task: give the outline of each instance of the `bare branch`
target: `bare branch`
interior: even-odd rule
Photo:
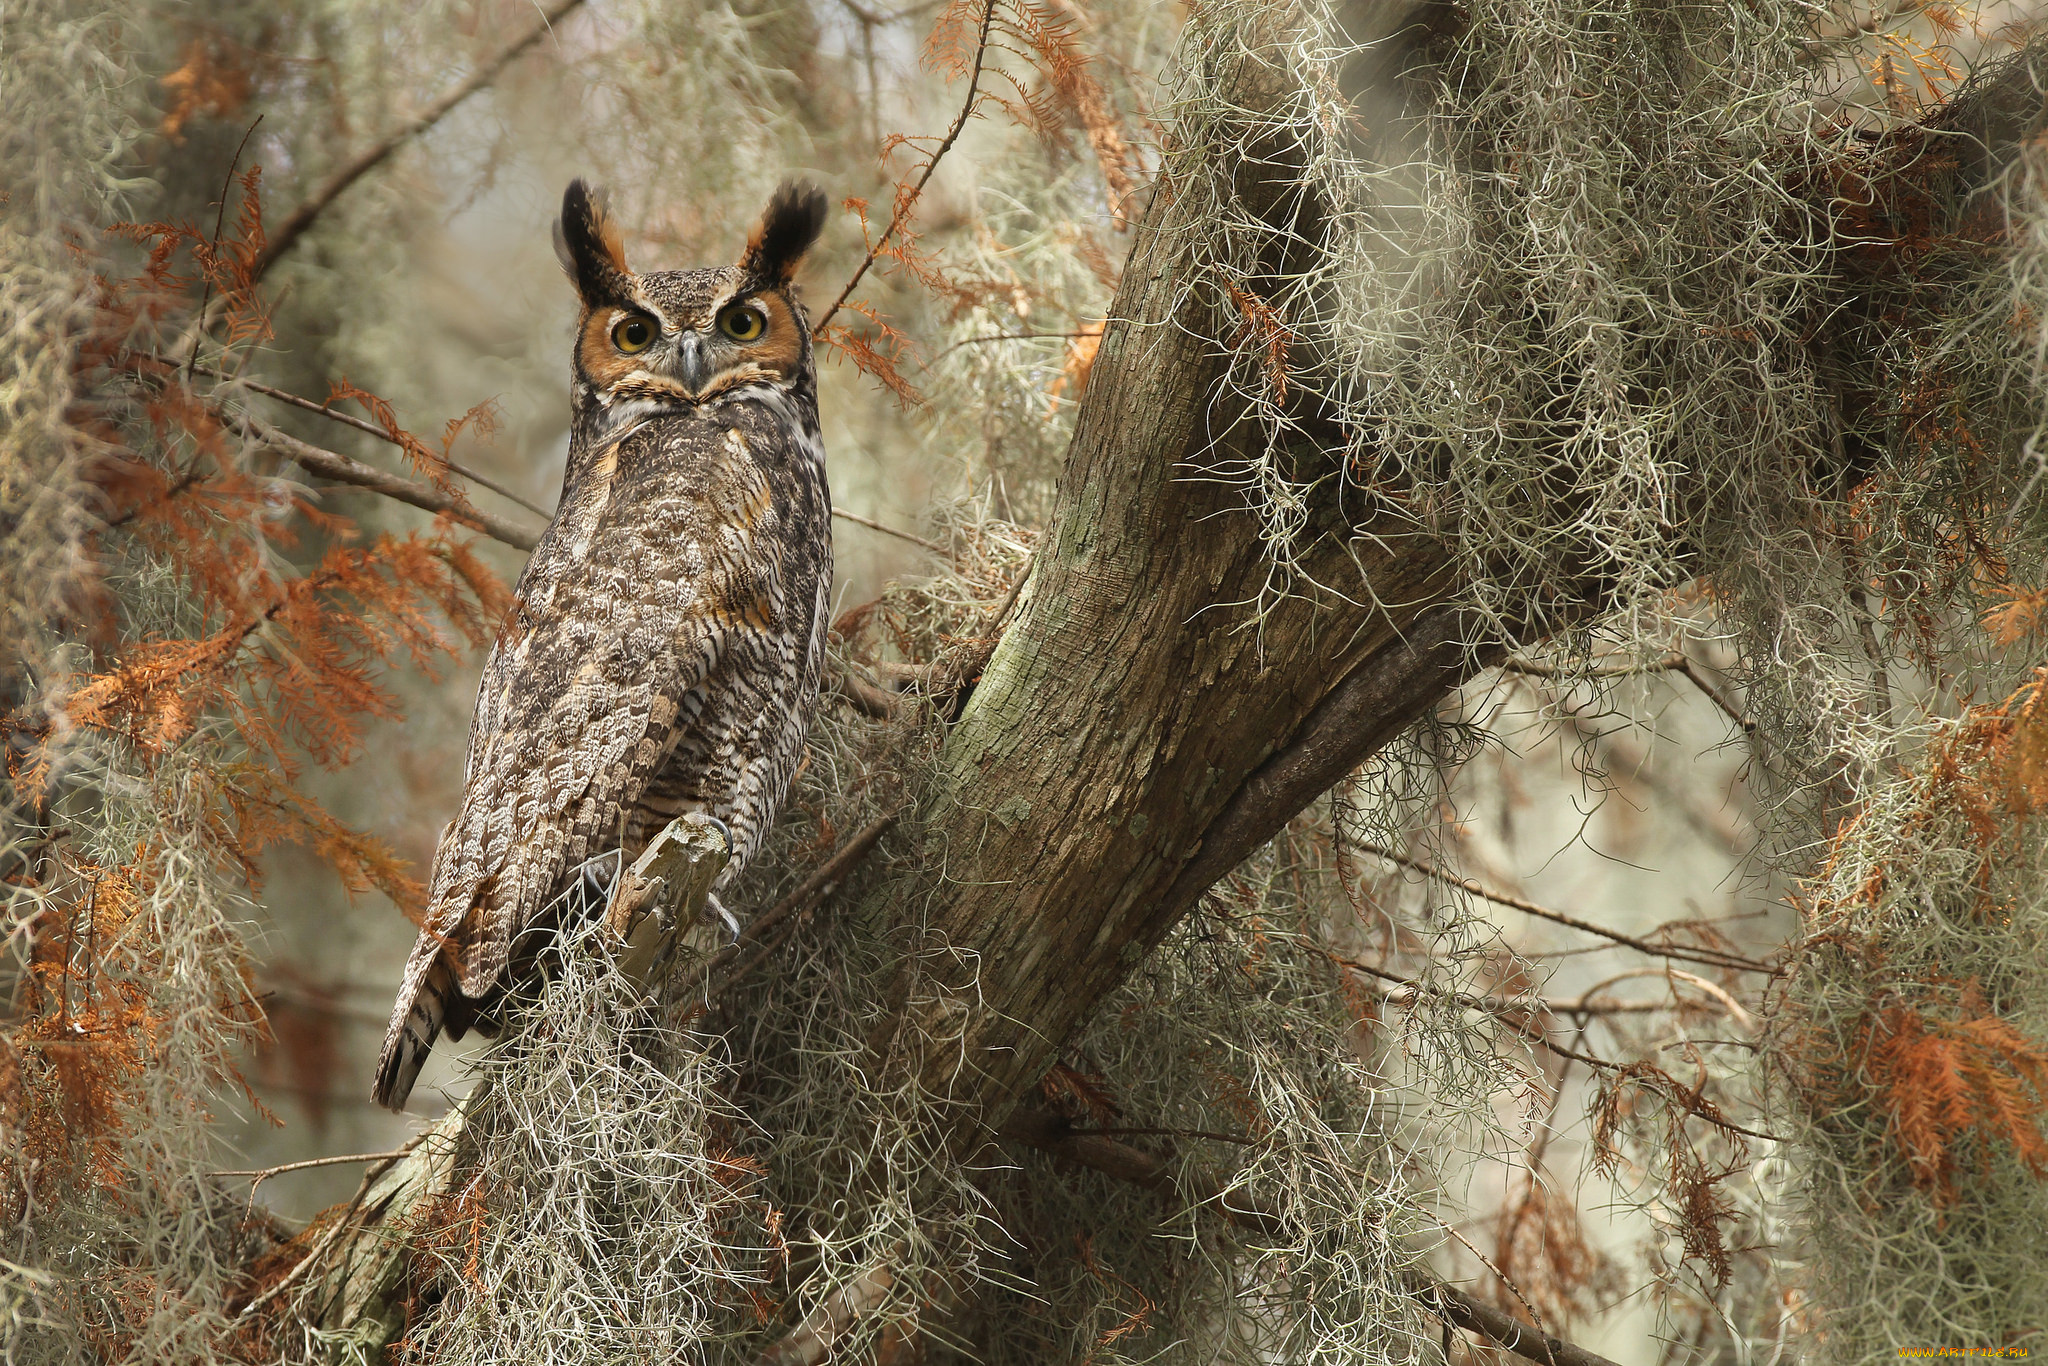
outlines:
[[[1690,658],[1686,658],[1675,670],[1687,678],[1746,734],[1754,732],[1756,725],[1755,721],[1745,715],[1716,683],[1705,675]]]
[[[1654,1014],[1675,1009],[1671,1002],[1652,1000],[1617,1001],[1595,999],[1597,994],[1590,992],[1575,998],[1541,998],[1519,999],[1509,997],[1460,995],[1456,998],[1460,1004],[1494,1015],[1537,1012],[1575,1019],[1622,1014]],[[1348,969],[1366,973],[1388,984],[1374,989],[1384,1003],[1398,1007],[1414,1004],[1432,991],[1424,984],[1372,969],[1352,960],[1331,955],[1333,960]]]
[[[1623,1065],[1558,1044],[1539,1026],[1517,1018],[1515,1011],[1496,1008],[1492,999],[1434,988],[1376,967],[1332,954],[1325,955],[1347,970],[1394,983],[1417,997],[1427,995],[1493,1015],[1515,1032],[1561,1057],[1580,1062],[1602,1071],[1619,1072],[1626,1070]],[[1781,1136],[1745,1127],[1716,1114],[1702,1104],[1698,1094],[1681,1091],[1677,1094],[1661,1093],[1697,1118],[1730,1132],[1781,1144],[1789,1141]],[[1696,984],[1703,980],[1691,977]]]
[[[357,429],[395,446],[403,446],[381,427],[298,395],[244,378],[236,381],[242,386],[264,395],[321,415],[341,424]],[[551,519],[552,513],[485,475],[451,458],[443,457],[443,462],[450,471],[499,495],[544,519]]]
[[[382,427],[294,393],[203,365],[187,364],[179,368],[216,378],[319,415],[403,449],[403,444]],[[498,494],[545,519],[551,519],[552,513],[478,472],[451,458],[442,457],[442,463],[452,472]],[[164,357],[149,353],[130,353],[137,359],[173,367],[175,363]]]
[[[1557,678],[1562,673],[1567,682],[1577,677],[1603,679],[1642,676],[1671,671],[1684,671],[1688,662],[1685,656],[1674,652],[1650,663],[1619,666],[1597,666],[1581,673],[1561,670],[1557,666],[1511,657],[1501,661],[1502,671],[1543,679]]]
[[[940,350],[919,367],[920,372],[928,370],[941,359],[956,350],[969,346],[1019,340],[1060,338],[1067,339],[1102,335],[1103,329],[1099,327],[1088,331],[1041,331],[984,335],[962,339]]]
[[[385,1156],[365,1172],[354,1195],[334,1217],[332,1223],[304,1258],[285,1275],[240,1310],[236,1317],[237,1322],[247,1320],[266,1304],[278,1297],[319,1264],[353,1228],[353,1218],[377,1180],[437,1131],[429,1129],[397,1153]]]
[[[1758,961],[1712,949],[1658,945],[1485,886],[1479,882],[1440,870],[1427,862],[1370,842],[1357,842],[1353,847],[1488,901],[1609,940],[1648,955],[1697,963],[1711,967],[1779,975],[1783,969]]]
[[[368,1162],[380,1162],[399,1159],[407,1155],[406,1149],[374,1153],[341,1155],[309,1159],[261,1169],[220,1171],[210,1174],[217,1178],[254,1178],[251,1183],[251,1193],[266,1180],[273,1176],[301,1170]]]
[[[1075,1136],[1143,1136],[1196,1138],[1242,1146],[1255,1146],[1259,1141],[1242,1135],[1206,1130],[1164,1127],[1112,1127],[1083,1130],[1069,1130]]]
[[[833,516],[917,545],[942,557],[950,558],[950,553],[943,547],[933,542],[836,506],[831,509]]]
[[[263,115],[259,113],[246,130],[232,157],[220,191],[215,227],[210,240],[212,251],[217,254],[225,220],[225,213],[229,196],[242,155],[250,138],[263,119]],[[206,318],[212,297],[213,279],[209,272],[205,279],[195,317],[201,320]],[[205,333],[203,325],[193,329],[191,353],[185,364],[188,376],[196,362]]]
[[[991,614],[991,627],[1001,626],[1018,600],[1036,562],[1037,554],[1034,550],[1014,579],[1004,597]]]
[[[984,12],[980,26],[974,62],[965,99],[955,120],[925,165],[919,179],[908,195],[899,197],[891,222],[869,249],[864,259],[832,304],[813,326],[814,333],[821,335],[914,207],[941,160],[954,145],[974,111],[978,100],[978,83],[983,70],[996,8],[996,0],[983,0]]]
[[[538,42],[558,22],[580,7],[584,0],[557,0],[526,32],[489,58],[465,81],[391,132],[386,138],[337,170],[288,216],[272,234],[252,268],[250,280],[252,287],[309,228],[322,212],[349,187],[415,137],[428,130],[470,96],[490,83],[508,64]]]
[[[294,460],[313,475],[360,487],[429,512],[445,515],[509,546],[530,551],[539,540],[539,532],[527,531],[498,516],[475,509],[454,496],[425,485],[382,471],[346,456],[307,443],[252,416],[219,409],[215,414],[233,431]]]

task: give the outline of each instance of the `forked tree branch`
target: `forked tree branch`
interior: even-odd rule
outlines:
[[[1169,908],[1180,911],[1279,833],[1292,818],[1334,787],[1429,706],[1448,694],[1498,650],[1473,652],[1465,643],[1461,612],[1445,607],[1422,613],[1407,626],[1404,639],[1351,672],[1306,718],[1295,735],[1252,773],[1202,836],[1199,852],[1182,871],[1164,900]]]

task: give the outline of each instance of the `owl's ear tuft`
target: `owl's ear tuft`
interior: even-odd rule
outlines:
[[[751,235],[739,266],[748,273],[781,284],[788,283],[822,231],[828,213],[828,200],[820,188],[805,182],[791,181],[783,183],[776,191]]]
[[[602,188],[593,188],[580,178],[572,181],[565,191],[561,215],[553,230],[556,255],[588,308],[629,302],[631,295],[630,270],[626,264],[621,234],[609,211],[607,196]]]

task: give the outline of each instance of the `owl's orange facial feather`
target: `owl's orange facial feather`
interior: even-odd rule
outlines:
[[[750,361],[783,379],[793,375],[802,362],[803,350],[801,333],[790,298],[781,292],[767,292],[753,296],[749,302],[766,312],[768,324],[762,336],[756,341],[742,346],[739,353],[742,360]]]
[[[612,340],[612,332],[619,322],[630,315],[624,310],[613,308],[601,308],[588,311],[581,328],[578,343],[578,354],[582,370],[594,387],[601,392],[611,391],[630,374],[644,367],[644,356],[623,354]]]

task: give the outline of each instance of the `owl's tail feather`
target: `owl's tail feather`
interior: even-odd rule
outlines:
[[[394,1019],[380,1057],[373,1092],[374,1101],[388,1109],[400,1112],[447,1018],[448,1004],[458,990],[454,973],[443,958],[437,955],[402,1019]]]

